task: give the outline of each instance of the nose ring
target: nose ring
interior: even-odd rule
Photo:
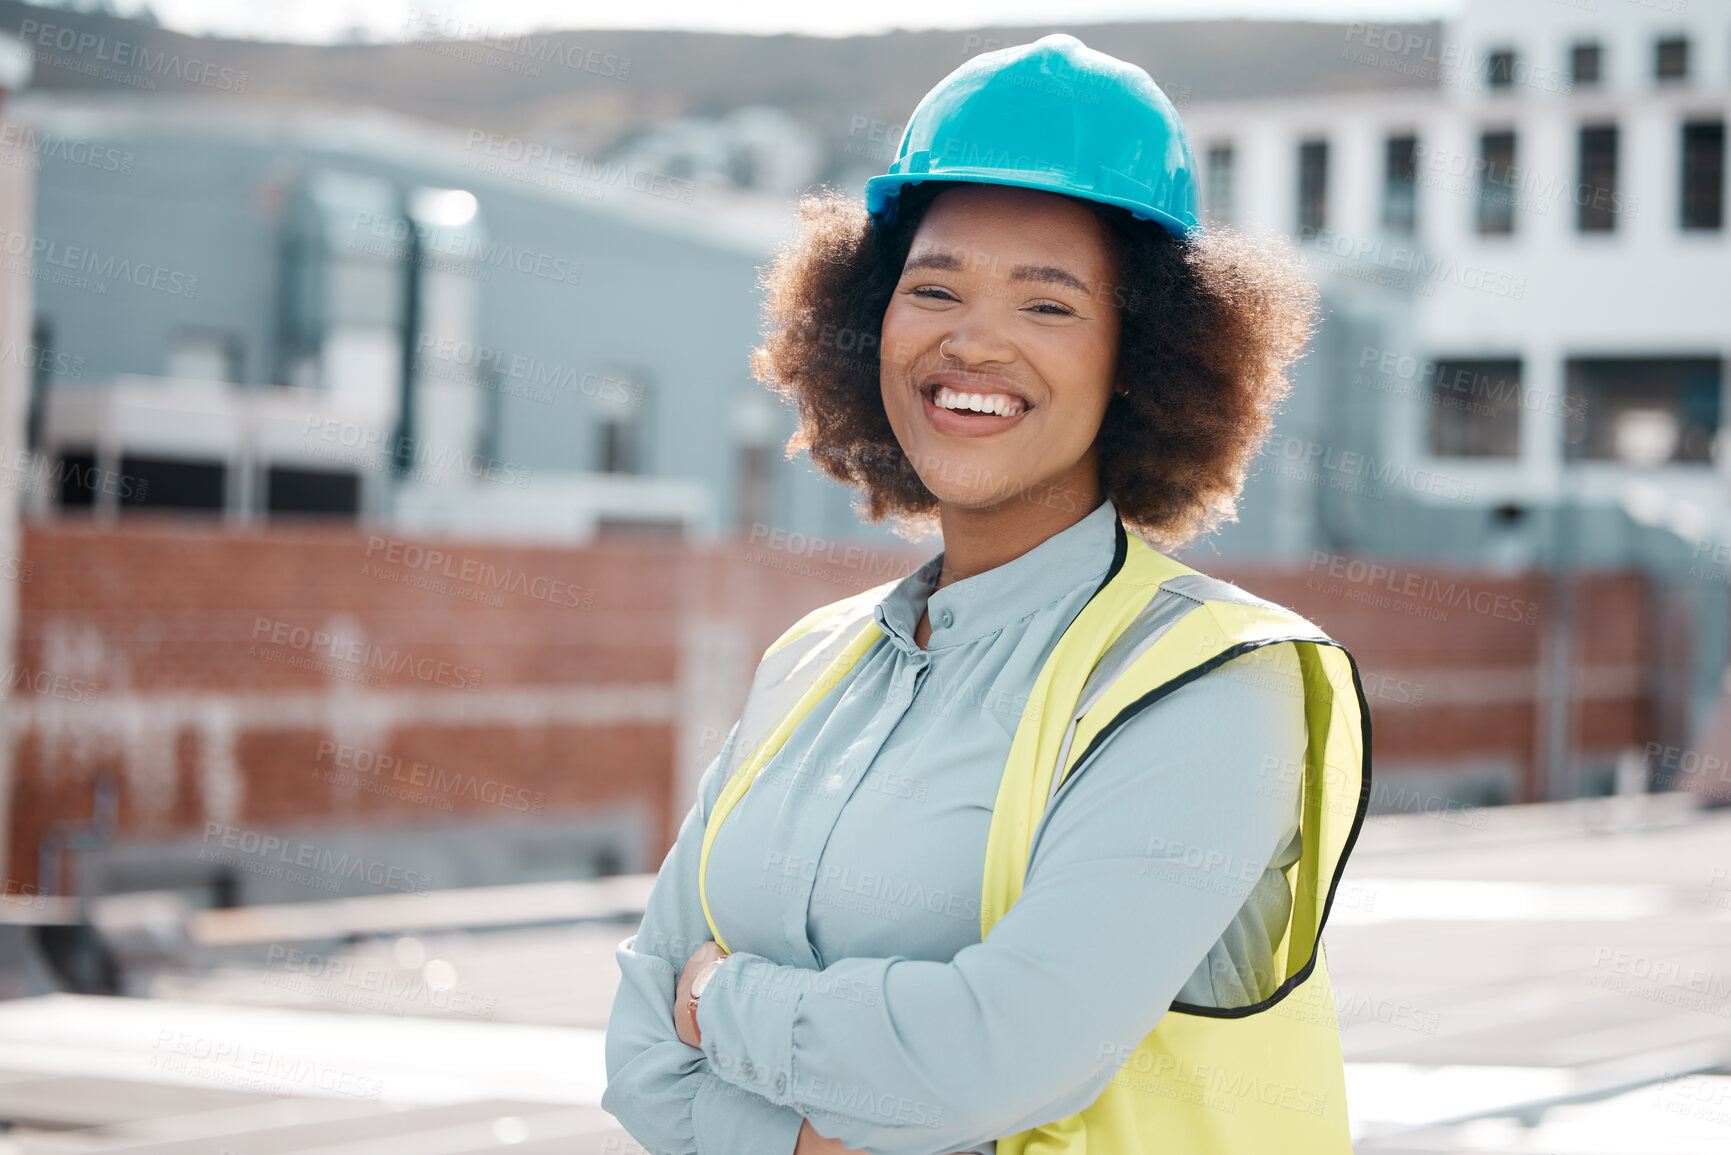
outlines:
[[[945,352],[945,348],[948,339],[947,338],[940,342],[940,357],[941,359],[949,355]]]

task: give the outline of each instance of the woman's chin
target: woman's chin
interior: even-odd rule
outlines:
[[[927,486],[943,505],[953,510],[963,510],[973,512],[986,512],[1002,507],[1020,491],[1015,484],[993,488],[968,488],[947,484],[932,485],[928,480]]]

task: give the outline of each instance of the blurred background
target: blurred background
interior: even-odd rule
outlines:
[[[748,371],[761,320],[757,274],[792,231],[797,195],[882,172],[920,95],[971,56],[1061,30],[1147,69],[1181,110],[1202,171],[1204,217],[1291,245],[1321,288],[1324,316],[1237,520],[1178,556],[1307,615],[1357,655],[1376,733],[1371,811],[1328,925],[1357,1148],[1364,1152],[1731,1152],[1731,468],[1724,409],[1731,326],[1725,139],[1731,104],[1731,0],[1464,0],[1454,3],[1132,3],[845,7],[495,4],[0,4],[0,1127],[0,1152],[641,1151],[598,1106],[614,961],[766,646],[803,611],[903,575],[939,550],[859,520],[848,491],[782,451],[795,420]]]

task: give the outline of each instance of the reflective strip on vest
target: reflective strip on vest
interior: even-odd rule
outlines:
[[[1343,1064],[1332,990],[1320,937],[1344,865],[1364,820],[1370,786],[1370,724],[1356,665],[1347,651],[1298,614],[1186,567],[1127,534],[1119,520],[1114,560],[1103,583],[1066,629],[1036,679],[1010,748],[988,831],[981,905],[982,939],[1021,893],[1034,835],[1064,785],[1086,771],[1090,755],[1135,714],[1228,660],[1276,645],[1293,644],[1300,660],[1308,740],[1301,784],[1299,857],[1285,872],[1293,900],[1262,1000],[1244,1007],[1216,1008],[1176,1002],[1130,1053],[1100,1056],[1118,1072],[1094,1102],[1078,1114],[997,1139],[998,1155],[1151,1155],[1164,1151],[1201,1155],[1350,1155]],[[721,823],[794,728],[882,636],[872,612],[894,581],[807,614],[770,647],[757,671],[726,768],[727,780],[706,826],[699,866],[699,894],[716,943],[727,948],[703,892],[708,854]]]

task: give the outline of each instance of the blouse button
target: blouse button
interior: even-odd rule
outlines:
[[[777,1092],[781,1092],[785,1091],[786,1082],[786,1078],[784,1074],[777,1074],[775,1081],[775,1088]]]
[[[744,1077],[748,1079],[754,1077],[754,1065],[748,1060],[744,1060],[741,1065],[741,1072]]]
[[[945,608],[940,611],[938,618],[938,623],[941,628],[947,628],[954,624],[954,615],[950,609]]]

